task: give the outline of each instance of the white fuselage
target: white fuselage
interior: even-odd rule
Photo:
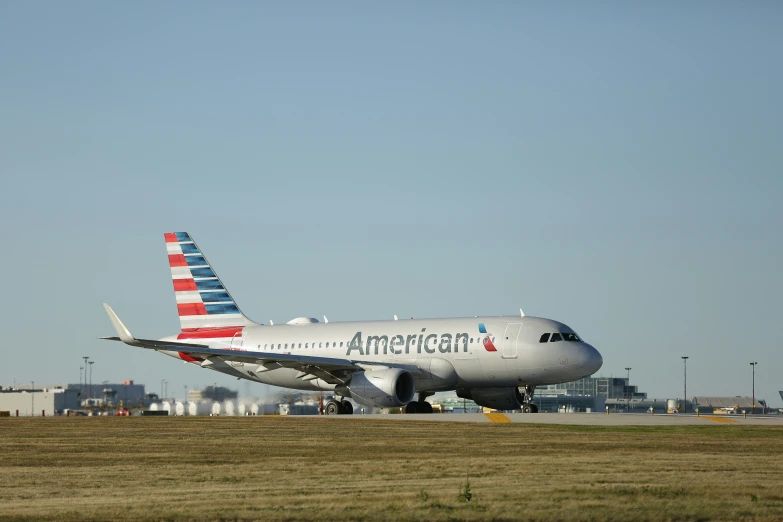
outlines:
[[[359,365],[366,363],[376,366],[386,363],[410,367],[415,378],[417,392],[445,391],[460,388],[485,388],[547,384],[571,381],[593,374],[603,364],[598,350],[582,341],[539,342],[545,333],[575,333],[569,327],[560,322],[534,317],[475,317],[471,318],[298,324],[267,326],[246,326],[230,337],[208,338],[183,335],[166,337],[160,340],[205,344],[213,348],[350,360]],[[234,376],[281,387],[306,390],[333,390],[336,386],[319,379],[303,380],[302,372],[289,368],[270,368],[248,363],[204,360],[180,355],[174,351],[163,351],[169,355]]]

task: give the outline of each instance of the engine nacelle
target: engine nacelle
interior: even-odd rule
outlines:
[[[477,404],[484,407],[500,410],[513,410],[518,409],[522,406],[523,399],[522,395],[517,387],[509,387],[505,388],[483,388],[461,389],[457,389],[457,395],[461,398],[471,399]]]
[[[383,408],[404,406],[413,400],[415,392],[414,378],[410,372],[399,368],[391,368],[382,370],[374,370],[354,373],[349,384],[345,386],[339,386],[334,389],[336,393],[349,397],[357,402],[366,406]]]

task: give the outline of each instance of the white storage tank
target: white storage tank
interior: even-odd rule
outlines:
[[[183,416],[186,415],[186,408],[184,403],[178,401],[178,402],[175,403],[174,408],[175,415],[179,416]]]
[[[159,411],[160,409],[160,407],[158,403],[152,403],[149,408],[152,411]]]
[[[162,401],[160,409],[167,411],[170,415],[172,415],[174,410],[174,406],[172,402],[168,401]]]
[[[253,415],[259,415],[259,404],[255,403],[254,403],[250,405],[250,413]]]
[[[188,415],[195,416],[207,416],[211,413],[212,409],[212,404],[207,402],[188,402]]]
[[[224,402],[224,414],[228,416],[234,416],[235,414],[235,405],[233,401],[229,400],[228,400]]]
[[[216,416],[220,415],[222,412],[222,408],[220,403],[216,402],[215,401],[212,405],[211,410],[211,415]]]

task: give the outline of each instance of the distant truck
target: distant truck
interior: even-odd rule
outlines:
[[[739,412],[739,405],[736,404],[732,407],[727,407],[715,408],[713,411],[714,414],[738,414]]]

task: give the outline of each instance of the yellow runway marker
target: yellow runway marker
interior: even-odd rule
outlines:
[[[485,415],[491,422],[496,423],[510,423],[511,421],[507,416],[501,413],[495,413],[485,413]]]
[[[703,415],[699,417],[701,418],[708,419],[716,422],[731,423],[737,423],[738,421],[729,418],[713,416],[705,416]]]

